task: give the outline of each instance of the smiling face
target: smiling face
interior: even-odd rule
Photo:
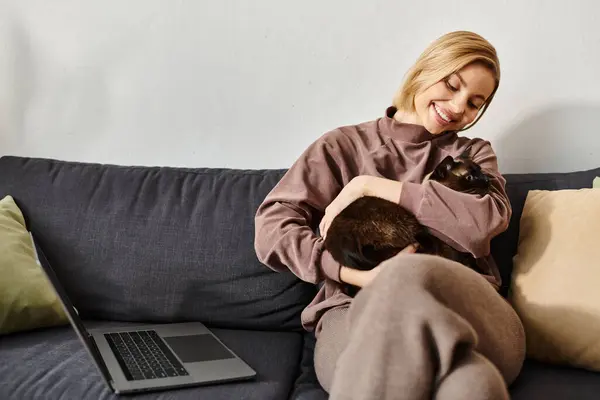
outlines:
[[[415,113],[415,123],[422,125],[432,134],[437,134],[447,131],[458,131],[464,128],[475,120],[479,112],[495,89],[495,80],[492,71],[481,63],[473,63],[468,65],[415,95],[414,99]]]

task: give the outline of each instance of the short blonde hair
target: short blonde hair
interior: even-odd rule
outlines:
[[[489,106],[498,88],[500,81],[500,64],[495,48],[483,37],[475,33],[467,31],[455,31],[442,36],[428,46],[405,76],[404,82],[393,100],[393,105],[399,110],[410,112],[415,112],[414,101],[416,94],[446,78],[467,65],[474,63],[480,63],[487,67],[493,73],[495,80],[495,88],[481,109],[479,115],[473,123],[462,129],[465,130],[473,126],[483,115]]]

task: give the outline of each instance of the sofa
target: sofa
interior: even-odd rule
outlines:
[[[253,248],[255,210],[286,170],[249,170],[124,166],[9,156],[0,157],[0,198],[11,194],[22,211],[28,228],[33,232],[88,328],[183,321],[202,321],[258,373],[254,380],[133,395],[139,399],[276,399],[315,400],[328,398],[316,380],[311,360],[315,342],[313,334],[302,330],[299,315],[316,293],[315,286],[302,282],[290,273],[275,273],[258,261]],[[70,326],[62,325],[0,336],[0,399],[115,399]],[[503,281],[501,292],[506,297],[509,289],[513,255],[517,249],[520,218],[527,192],[532,189],[558,190],[590,187],[594,177],[600,175],[600,169],[579,172],[505,175],[513,212],[510,228],[492,241],[492,252],[501,270]],[[600,374],[576,368],[550,365],[528,359],[518,379],[510,388],[512,398],[517,400],[600,399]]]

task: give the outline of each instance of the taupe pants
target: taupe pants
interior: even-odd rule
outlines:
[[[383,268],[376,278],[353,299],[350,305],[331,309],[323,315],[315,350],[315,369],[320,383],[333,399],[397,399],[418,400],[425,399],[450,400],[509,399],[507,388],[519,374],[525,355],[525,337],[521,322],[511,307],[481,275],[459,264],[434,256],[415,254],[400,254],[382,264]]]

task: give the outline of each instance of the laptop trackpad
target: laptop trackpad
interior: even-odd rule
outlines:
[[[234,356],[218,341],[211,334],[200,334],[198,335],[174,336],[163,336],[163,338],[182,361],[184,363],[189,363],[234,358]]]

